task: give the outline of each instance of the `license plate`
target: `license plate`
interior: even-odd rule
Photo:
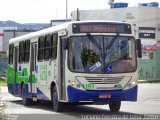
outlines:
[[[99,98],[111,98],[111,94],[101,94],[100,93]]]

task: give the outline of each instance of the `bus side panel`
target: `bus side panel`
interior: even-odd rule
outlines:
[[[13,95],[21,97],[19,96],[21,96],[21,91],[22,93],[21,88],[23,86],[21,86],[23,82],[26,92],[26,96],[29,97],[30,97],[30,94],[28,88],[29,77],[28,76],[28,72],[27,68],[23,68],[23,70],[21,70],[21,65],[17,66],[19,67],[17,72],[16,73],[16,83],[14,83],[14,70],[12,66],[8,66],[8,70],[7,68],[8,74],[8,80],[7,78],[8,89],[9,93]]]
[[[31,96],[30,89],[29,84],[30,86],[30,79],[29,72],[30,74],[29,64],[28,63],[26,64],[19,64],[19,66],[17,76],[17,83],[20,85],[18,89],[19,89],[20,92],[19,93],[20,96],[22,92],[21,90],[22,88],[21,87],[23,86],[21,86],[23,83],[24,87],[26,93],[25,93],[27,98],[30,98]]]
[[[8,73],[7,81],[8,87],[8,92],[13,95],[16,95],[17,97],[18,93],[19,90],[17,89],[19,85],[16,83],[15,84],[14,77],[14,70],[13,65],[8,65],[7,71]]]
[[[49,68],[53,68],[49,66],[49,61],[43,61],[39,62],[38,60],[37,65],[37,70],[38,68],[37,73],[37,88],[38,86],[37,91],[37,98],[39,99],[46,100],[50,100],[50,86],[51,80],[49,79],[53,78],[51,75],[52,71],[53,70]]]

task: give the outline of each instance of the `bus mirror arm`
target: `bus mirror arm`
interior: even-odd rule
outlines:
[[[136,45],[138,54],[138,58],[142,58],[142,54],[141,43],[141,39],[137,39],[136,41]]]
[[[68,49],[69,42],[68,38],[63,38],[63,49],[66,50]]]

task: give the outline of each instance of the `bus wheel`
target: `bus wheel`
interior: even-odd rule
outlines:
[[[27,98],[25,92],[25,88],[23,84],[22,89],[22,104],[25,106],[27,106],[31,104],[31,99]]]
[[[55,85],[52,89],[52,100],[53,108],[55,112],[62,112],[63,108],[63,103],[59,102],[58,99],[58,94],[56,86]]]
[[[109,105],[110,111],[113,112],[118,112],[120,109],[121,105],[121,101],[112,101]]]

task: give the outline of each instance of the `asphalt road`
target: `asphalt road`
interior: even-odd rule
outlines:
[[[52,108],[52,104],[48,102],[42,102],[38,104],[34,104],[26,107],[21,104],[21,98],[14,97],[8,93],[6,87],[1,87],[0,101],[1,103],[5,103],[6,107],[2,110],[0,111],[0,115],[6,115],[14,120],[52,120],[65,120],[86,119],[136,119],[160,119],[160,84],[158,83],[156,84],[139,84],[138,97],[138,101],[136,102],[122,102],[121,108],[120,112],[116,113],[113,113],[109,111],[109,109],[108,105],[66,105],[63,112],[61,113],[57,113],[53,112]]]

